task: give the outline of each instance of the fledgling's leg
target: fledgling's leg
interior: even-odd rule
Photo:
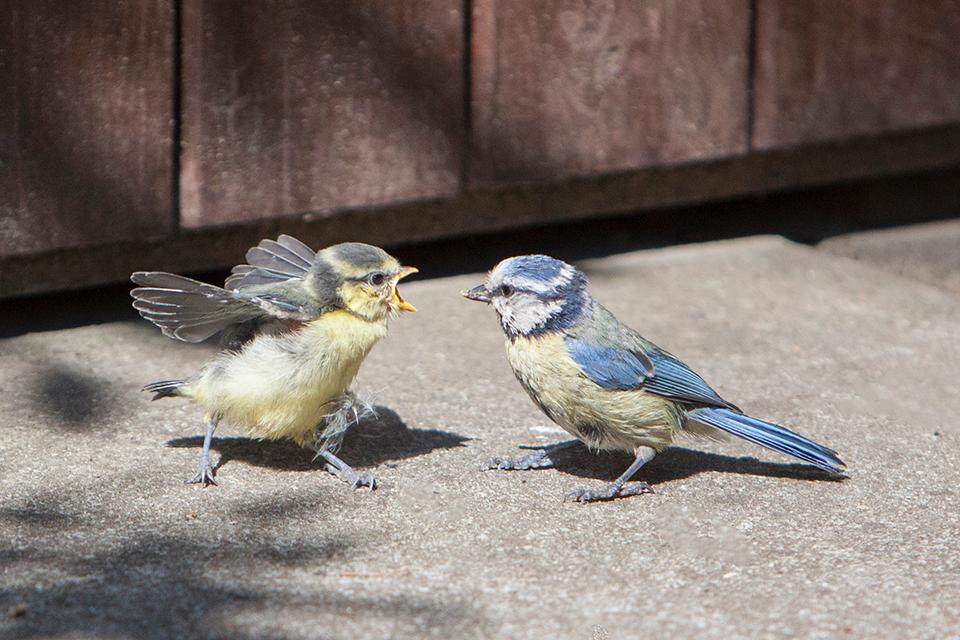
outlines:
[[[481,470],[497,469],[502,470],[523,470],[551,468],[555,465],[555,460],[550,456],[556,452],[570,447],[579,444],[580,440],[570,440],[539,448],[528,454],[517,458],[494,457],[484,462],[481,466]],[[533,448],[528,446],[521,445],[521,448]]]
[[[356,488],[363,486],[367,486],[372,490],[376,488],[376,480],[370,473],[358,473],[347,464],[332,453],[328,451],[322,451],[318,454],[326,461],[325,470],[345,482]]]
[[[626,483],[641,467],[655,457],[656,451],[652,448],[646,446],[637,448],[635,460],[624,473],[611,483],[602,489],[577,488],[566,496],[567,500],[583,502],[588,502],[606,500],[645,493],[653,493],[652,489],[646,482]]]
[[[194,484],[199,483],[206,487],[209,484],[217,485],[209,459],[209,453],[212,440],[213,434],[217,426],[217,421],[211,418],[207,423],[203,446],[201,454],[198,472],[191,480],[187,481],[188,484]]]

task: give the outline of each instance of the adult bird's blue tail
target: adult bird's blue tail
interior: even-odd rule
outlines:
[[[687,412],[687,418],[706,425],[711,426],[769,449],[780,452],[807,462],[831,473],[842,475],[844,464],[835,451],[812,441],[778,425],[722,408],[706,407]]]

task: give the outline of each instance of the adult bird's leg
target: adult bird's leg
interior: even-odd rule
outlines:
[[[217,425],[217,419],[209,419],[207,423],[203,446],[201,454],[198,472],[191,480],[187,481],[188,484],[194,484],[199,483],[205,486],[210,484],[217,485],[209,459],[209,453],[213,435]]]
[[[526,455],[516,458],[493,457],[482,464],[481,470],[499,469],[504,470],[524,470],[548,468],[555,466],[555,460],[551,457],[553,453],[570,447],[579,444],[580,440],[570,440],[539,448]],[[521,448],[533,448],[528,446],[521,445]]]
[[[641,467],[655,457],[656,452],[653,448],[642,446],[637,449],[635,460],[624,473],[611,483],[602,489],[577,488],[566,496],[567,500],[583,502],[588,502],[606,500],[645,493],[653,493],[652,489],[646,482],[626,483]]]
[[[372,490],[376,488],[376,481],[372,475],[368,473],[358,473],[346,463],[329,451],[322,451],[318,454],[326,461],[325,470],[355,488],[363,486],[367,486]]]

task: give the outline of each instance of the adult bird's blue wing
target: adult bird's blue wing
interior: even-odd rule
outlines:
[[[720,397],[702,378],[676,357],[659,349],[651,349],[648,354],[655,367],[656,374],[644,383],[643,388],[648,392],[675,400],[711,406],[725,407],[740,411],[737,407]]]
[[[635,390],[639,389],[674,400],[709,406],[727,407],[738,410],[735,406],[721,398],[705,381],[682,362],[670,354],[656,348],[644,349],[638,345],[633,348],[602,344],[581,337],[567,336],[565,342],[569,355],[586,377],[598,385],[608,390]]]
[[[589,379],[603,388],[613,390],[628,390],[640,388],[655,372],[654,365],[642,350],[635,351],[614,346],[601,344],[582,338],[567,335],[564,340],[568,353],[579,368]]]

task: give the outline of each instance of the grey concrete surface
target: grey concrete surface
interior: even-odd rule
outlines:
[[[821,242],[818,247],[831,254],[847,256],[908,278],[912,278],[950,292],[960,299],[960,220],[950,220],[841,235]]]
[[[151,401],[137,390],[144,382],[191,373],[211,351],[172,342],[144,322],[114,323],[23,335],[0,343],[0,638],[609,638],[960,638],[960,392],[960,304],[955,295],[872,267],[769,236],[615,256],[583,262],[596,295],[625,320],[696,367],[723,395],[757,416],[772,418],[839,450],[849,465],[850,479],[837,482],[746,443],[681,443],[641,471],[657,493],[588,506],[561,501],[575,486],[597,486],[621,473],[627,457],[573,451],[556,470],[480,473],[478,462],[524,443],[551,442],[562,437],[525,397],[508,369],[494,312],[457,295],[479,275],[408,283],[403,292],[422,312],[401,318],[364,366],[356,388],[375,396],[382,418],[352,432],[342,452],[346,460],[375,473],[383,485],[375,492],[351,490],[317,468],[308,452],[286,444],[253,442],[223,429],[214,442],[220,487],[183,485],[194,471],[201,440],[199,411],[182,400]]]

